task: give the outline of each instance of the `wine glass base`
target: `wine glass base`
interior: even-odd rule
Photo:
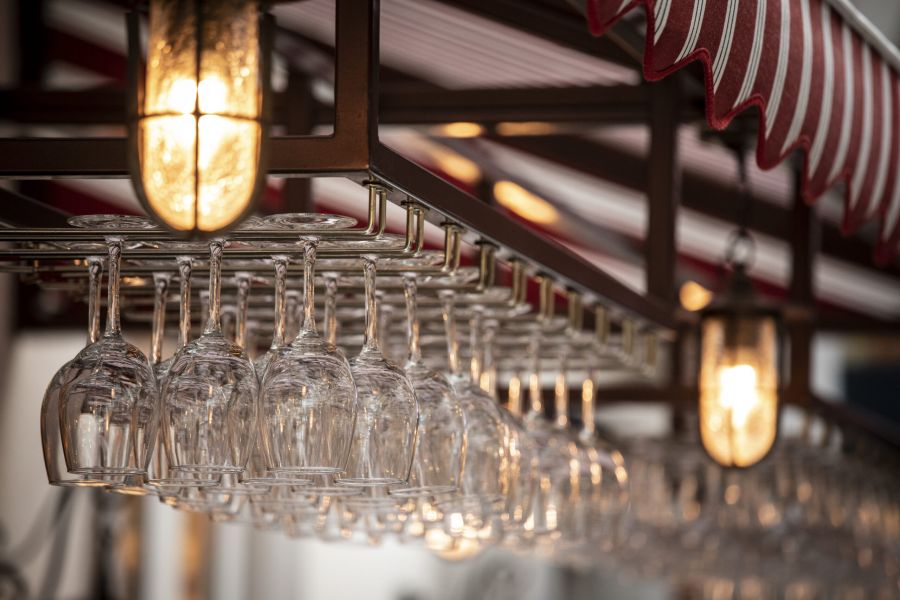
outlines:
[[[200,476],[240,475],[246,470],[242,467],[226,466],[194,465],[179,465],[177,466],[170,466],[170,470],[182,473],[194,474]]]
[[[448,485],[436,485],[432,486],[422,486],[418,487],[402,488],[390,491],[390,495],[404,498],[415,497],[425,497],[442,496],[451,494],[457,490],[456,486]]]
[[[49,482],[51,485],[59,487],[74,487],[97,488],[107,487],[113,484],[113,482],[91,479],[73,479],[71,480],[62,480]]]
[[[301,493],[308,496],[323,497],[347,497],[361,495],[363,491],[363,487],[339,486],[310,486],[303,488]]]
[[[405,484],[406,481],[396,478],[341,478],[335,481],[337,485],[357,487],[379,487]]]
[[[100,478],[107,478],[111,476],[142,476],[146,475],[146,470],[137,468],[103,467],[79,467],[68,471],[73,474],[78,475]]]
[[[183,477],[185,478],[170,478],[148,481],[144,486],[153,492],[157,492],[171,490],[176,490],[185,487],[211,487],[217,485],[219,481],[218,478],[214,479],[202,479]]]
[[[311,476],[332,475],[339,475],[343,470],[340,468],[321,466],[314,466],[310,467],[302,467],[280,468],[272,470],[278,478],[294,478],[292,477],[302,478]]]
[[[106,492],[129,496],[144,496],[152,494],[145,487],[134,485],[120,485],[112,484],[105,489]]]
[[[241,481],[242,484],[254,486],[281,487],[304,487],[312,485],[312,480],[300,477],[288,477],[273,476],[269,477],[259,477],[243,479]]]

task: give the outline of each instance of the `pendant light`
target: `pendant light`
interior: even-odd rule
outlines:
[[[753,240],[745,226],[750,199],[747,189],[743,152],[738,152],[742,207],[741,227],[732,236],[725,265],[731,272],[724,290],[700,314],[699,424],[702,443],[707,453],[719,464],[726,467],[749,467],[763,459],[773,446],[777,434],[779,413],[779,370],[782,333],[781,315],[778,309],[762,302],[755,292],[747,272],[753,257]]]
[[[128,15],[130,100],[129,118],[131,181],[145,209],[168,229],[203,237],[228,229],[250,213],[265,181],[265,147],[268,136],[268,93],[270,73],[269,20],[257,0],[150,0],[146,69],[141,77],[139,22],[136,13]]]

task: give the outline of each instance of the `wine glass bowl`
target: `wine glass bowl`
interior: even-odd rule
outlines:
[[[104,487],[110,483],[109,478],[92,478],[70,473],[67,470],[61,433],[60,408],[63,386],[76,375],[71,369],[72,361],[68,361],[56,372],[47,387],[41,404],[40,425],[43,453],[48,483],[58,486],[95,487]],[[88,344],[95,343],[99,337],[100,309],[100,280],[102,272],[102,259],[96,256],[87,258],[89,287],[88,294]]]
[[[65,458],[69,472],[84,475],[99,476],[144,474],[156,441],[158,392],[155,378],[146,356],[136,347],[121,338],[119,318],[119,278],[122,243],[121,238],[110,238],[108,242],[109,262],[109,302],[106,331],[97,341],[84,348],[72,361],[60,394],[59,420]]]
[[[262,380],[260,400],[262,436],[271,471],[280,475],[337,475],[346,468],[357,409],[357,387],[345,356],[320,336],[316,329],[314,309],[314,264],[316,252],[316,240],[308,240],[304,252],[304,286],[305,296],[303,329],[291,345],[271,355]]]
[[[356,398],[356,389],[347,360],[321,339],[304,339],[302,334],[298,341],[268,364],[262,384],[261,404],[263,433],[271,470],[280,474],[337,474],[343,471],[348,459]]]
[[[162,386],[161,399],[163,432],[170,469],[197,474],[207,478],[214,478],[224,474],[240,474],[247,463],[257,433],[257,406],[258,384],[256,373],[243,348],[226,340],[222,332],[220,316],[220,271],[224,244],[220,239],[210,242],[209,316],[203,335],[184,346],[176,355]]]
[[[418,418],[418,406],[414,391],[404,371],[383,357],[378,343],[375,286],[375,258],[364,255],[366,314],[365,340],[361,352],[350,361],[351,371],[357,390],[358,407],[347,468],[340,477],[340,483],[345,485],[386,486],[405,484],[409,477],[415,447]]]

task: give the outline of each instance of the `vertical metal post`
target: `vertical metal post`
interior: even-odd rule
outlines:
[[[647,191],[648,199],[648,217],[644,245],[647,293],[670,305],[675,299],[675,271],[677,262],[676,243],[676,221],[680,196],[681,176],[677,152],[677,138],[679,119],[678,105],[680,95],[676,76],[654,85],[651,97],[650,120],[650,143]]]
[[[814,209],[805,202],[800,194],[801,176],[799,169],[794,169],[794,196],[790,227],[792,256],[789,295],[790,303],[800,309],[789,325],[790,345],[790,378],[786,391],[787,399],[795,403],[808,404],[810,397],[812,337],[813,333],[812,324],[813,312],[815,307],[814,276],[815,260],[820,244],[820,227]]]
[[[648,215],[644,245],[646,288],[648,295],[661,301],[673,311],[675,307],[677,255],[676,238],[678,209],[681,196],[681,171],[678,158],[678,140],[680,89],[677,75],[654,85],[650,97],[650,145],[647,177]],[[679,404],[684,393],[681,356],[684,332],[680,327],[671,348],[671,358],[666,378],[670,390]],[[683,429],[684,425],[680,412],[676,410],[673,414],[673,429],[678,430]]]
[[[292,69],[289,74],[286,92],[286,133],[290,135],[311,135],[314,124],[314,108],[315,104],[311,89],[311,83],[309,78],[305,73]],[[310,178],[286,178],[282,192],[282,202],[281,211],[286,212],[314,212],[311,183]]]
[[[335,123],[334,138],[351,156],[355,163],[370,165],[372,150],[378,143],[379,38],[379,0],[337,0],[336,12],[335,69]]]

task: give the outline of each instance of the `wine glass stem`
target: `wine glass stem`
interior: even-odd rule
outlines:
[[[386,345],[382,348],[382,352],[385,356],[389,356],[389,330],[392,311],[392,307],[387,306],[384,300],[384,294],[381,290],[376,293],[376,299],[377,321],[376,326],[378,334],[379,340],[385,341]]]
[[[107,241],[109,260],[109,268],[107,320],[105,336],[119,335],[121,331],[119,308],[120,274],[120,265],[123,242],[121,238],[109,238]]]
[[[442,308],[442,316],[444,322],[448,353],[448,366],[450,375],[455,378],[460,377],[459,348],[455,319],[453,313],[453,307],[454,297],[452,292],[441,294]]]
[[[594,411],[595,406],[596,390],[595,378],[593,373],[589,372],[582,385],[582,403],[581,407],[582,421],[582,430],[586,436],[593,436],[595,432]]]
[[[370,257],[363,257],[364,263],[365,303],[365,327],[363,352],[379,352],[379,343],[377,331],[377,320],[376,287],[375,283],[376,271],[375,261]]]
[[[285,342],[286,310],[286,276],[288,259],[283,256],[274,257],[275,279],[275,318],[272,344],[272,348],[277,348],[283,346]]]
[[[162,345],[165,327],[165,309],[167,300],[170,277],[165,273],[154,273],[153,277],[155,290],[153,315],[151,341],[151,350],[149,359],[152,366],[161,362],[162,349]]]
[[[420,325],[417,314],[417,285],[415,277],[407,275],[404,279],[404,290],[407,313],[408,360],[409,364],[418,364],[422,362],[420,342]]]
[[[212,240],[209,245],[210,250],[209,269],[209,314],[204,333],[221,333],[220,295],[221,275],[221,263],[224,246],[222,240]]]
[[[537,414],[543,414],[542,392],[540,378],[540,361],[539,356],[540,346],[540,334],[535,332],[529,343],[529,360],[531,367],[529,377],[529,388],[530,412]]]
[[[336,345],[337,335],[336,301],[337,293],[337,281],[336,277],[328,275],[325,280],[325,288],[326,292],[325,301],[325,323],[327,342],[330,345]]]
[[[88,343],[94,343],[99,339],[100,326],[101,282],[103,266],[101,258],[94,256],[87,259],[89,267],[89,287],[88,302],[89,314]]]
[[[557,374],[555,385],[555,410],[556,414],[555,421],[556,426],[560,428],[564,428],[568,426],[568,415],[569,403],[567,373],[567,354],[564,350],[560,357],[560,368]]]
[[[507,407],[510,413],[517,416],[521,416],[522,412],[522,380],[518,373],[514,374],[509,383]]]
[[[482,329],[482,312],[481,307],[474,307],[474,311],[470,321],[470,341],[471,349],[470,374],[472,382],[476,385],[480,385],[480,381],[483,368],[484,357],[481,331]]]
[[[235,329],[235,343],[244,349],[246,340],[247,318],[250,288],[250,277],[246,274],[240,274],[237,279],[237,309]]]
[[[192,258],[187,256],[182,256],[177,259],[179,269],[180,283],[180,312],[179,343],[179,349],[188,344],[191,336],[191,290]]]
[[[304,250],[304,319],[302,332],[308,335],[315,335],[317,332],[315,318],[315,266],[317,246],[318,241],[313,239],[305,241]]]
[[[483,371],[488,375],[482,379],[487,379],[481,387],[496,400],[497,396],[496,382],[497,376],[497,369],[494,352],[494,341],[496,334],[497,322],[491,320],[484,324],[483,345]]]

